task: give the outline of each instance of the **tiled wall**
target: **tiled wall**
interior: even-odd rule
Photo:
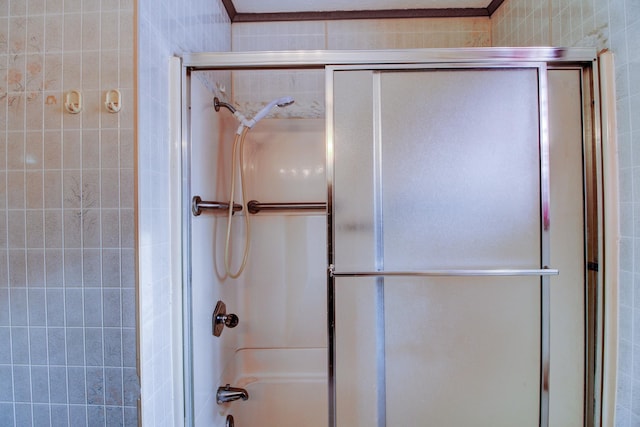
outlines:
[[[491,18],[492,26],[492,46],[546,46],[550,45],[550,36],[549,13],[548,2],[544,2],[506,1],[499,9],[495,11]]]
[[[4,0],[0,5],[0,426],[47,425],[137,425],[138,381],[136,371],[136,348],[133,191],[133,1],[93,0]],[[64,94],[73,88],[82,92],[84,109],[75,116],[64,111]],[[108,89],[119,89],[123,94],[122,111],[117,114],[108,113],[102,103]]]
[[[415,19],[361,20],[257,23],[237,23],[232,26],[232,45],[234,51],[295,50],[304,49],[313,50],[438,48],[471,47],[490,46],[491,22],[488,18],[420,18]],[[296,71],[271,73],[246,71],[234,72],[233,91],[233,101],[244,111],[255,114],[266,101],[288,94],[296,99],[296,103],[285,109],[275,110],[272,116],[295,118],[324,118],[324,72],[317,70]]]
[[[170,162],[171,144],[167,120],[169,116],[168,93],[169,84],[168,59],[173,55],[188,52],[230,50],[230,24],[221,2],[208,0],[166,1],[138,0],[138,7],[138,112],[138,213],[139,259],[140,354],[142,398],[142,425],[155,426],[172,426],[183,415],[174,413],[173,370],[171,332],[174,320],[172,316],[172,292],[180,292],[180,282],[171,290],[171,237]]]
[[[493,44],[497,46],[543,45],[566,46],[592,46],[601,49],[609,48],[615,55],[617,91],[616,95],[618,127],[618,154],[620,186],[620,224],[621,228],[620,257],[619,325],[619,348],[616,426],[640,426],[640,184],[640,80],[637,73],[640,69],[640,2],[633,0],[552,0],[549,7],[545,1],[531,9],[532,2],[520,0],[507,0],[493,16]]]
[[[512,0],[504,3],[492,16],[492,46],[578,46],[603,48],[609,45],[609,5],[607,1],[589,0],[553,0],[549,2],[531,2]],[[624,4],[624,0],[612,1],[612,9]]]
[[[420,18],[414,19],[364,20],[256,23],[237,23],[232,25],[233,41],[233,51],[321,49],[390,49],[413,48],[470,47],[486,46],[490,45],[490,20],[486,18]]]

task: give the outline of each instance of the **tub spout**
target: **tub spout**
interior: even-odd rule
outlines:
[[[248,393],[245,389],[233,387],[230,386],[230,384],[226,384],[226,386],[218,388],[216,396],[217,396],[217,403],[220,404],[237,400],[241,399],[246,401],[249,397]]]

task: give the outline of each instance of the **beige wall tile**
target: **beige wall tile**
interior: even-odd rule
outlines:
[[[81,26],[82,48],[83,52],[97,50],[100,48],[101,42],[100,38],[101,34],[101,29],[100,25],[101,21],[101,17],[99,12],[84,12],[85,3],[83,3],[83,12],[81,16]]]
[[[44,180],[43,182],[44,175],[42,171],[31,171],[26,173],[26,209],[42,209],[44,206]]]
[[[65,52],[69,52],[80,51],[82,47],[82,14],[78,12],[79,13],[65,13],[63,19],[64,30],[63,43],[63,48]],[[66,7],[64,12],[67,12]]]
[[[26,136],[25,155],[25,169],[43,169],[43,149],[42,132],[27,132]]]

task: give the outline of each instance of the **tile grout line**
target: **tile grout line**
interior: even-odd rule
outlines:
[[[121,173],[122,169],[121,160],[121,133],[120,116],[118,116],[117,137],[117,166],[118,175],[117,179],[118,183],[118,251],[119,279],[118,288],[120,312],[119,318],[120,338],[120,364],[119,368],[120,372],[120,404],[122,408],[121,413],[121,420],[124,426],[126,421],[124,406],[125,401],[124,396],[124,327],[123,316],[124,312],[123,307],[122,276],[122,205],[121,194],[122,190]],[[120,87],[121,83],[121,47],[120,43],[121,39],[121,15],[119,10],[118,14],[117,39],[117,44],[116,48],[117,54],[117,86]]]
[[[11,288],[9,262],[9,241],[8,237],[9,223],[9,217],[8,176],[8,156],[9,150],[8,137],[9,133],[7,124],[4,131],[5,137],[5,166],[4,164],[5,187],[4,202],[6,207],[5,218],[5,228],[7,236],[6,243],[6,263],[7,267],[6,272],[8,309],[9,315],[8,319],[9,345],[9,358],[11,365],[11,382],[12,400],[11,404],[12,416],[15,424],[16,414],[15,383],[14,366],[15,366],[13,354],[13,328],[11,302]],[[9,124],[9,105],[7,96],[7,101],[3,100],[7,107],[5,113],[5,123]],[[8,23],[10,20],[10,14],[7,15]],[[11,41],[11,33],[10,32],[8,37]],[[7,87],[7,92],[9,91],[9,87]],[[7,67],[8,65],[8,57],[7,59]]]
[[[103,187],[102,164],[103,160],[102,156],[103,142],[102,136],[103,126],[103,113],[102,106],[100,106],[97,114],[98,122],[97,141],[98,139],[98,182],[100,199],[98,204],[99,232],[98,240],[99,244],[99,258],[98,262],[100,269],[99,275],[100,289],[100,293],[99,297],[101,309],[101,318],[100,331],[102,338],[102,364],[101,368],[102,372],[102,410],[104,418],[103,422],[106,427],[107,421],[106,406],[107,402],[106,371],[106,338],[104,325],[105,313],[105,300],[104,295],[105,287],[103,271],[103,259],[104,253],[103,248],[102,233],[103,196],[102,191]],[[103,92],[102,83],[102,10],[99,8],[98,31],[98,44],[99,48],[98,59],[98,99],[101,100],[101,96]]]
[[[34,420],[34,387],[32,375],[31,335],[29,295],[28,270],[27,245],[27,222],[26,218],[27,196],[27,192],[26,167],[28,135],[27,128],[27,97],[28,87],[25,80],[22,97],[24,104],[23,113],[22,111],[24,125],[23,129],[22,146],[22,165],[21,165],[23,177],[23,198],[22,203],[24,232],[22,236],[23,240],[23,257],[24,261],[23,266],[25,293],[25,303],[27,311],[26,316],[26,322],[28,366],[28,371],[30,399],[29,405],[31,414],[31,423],[33,426]],[[28,51],[28,43],[25,43],[24,50],[24,62],[22,70],[23,76],[26,76]],[[24,29],[25,42],[28,38],[29,30],[28,9],[26,9]],[[29,8],[27,4],[24,8]]]
[[[64,338],[65,342],[64,347],[65,374],[66,384],[66,411],[68,423],[71,423],[71,414],[70,383],[71,377],[69,372],[68,357],[69,336],[68,333],[67,293],[66,278],[67,274],[65,266],[66,264],[66,253],[65,249],[66,245],[64,191],[65,174],[64,163],[65,158],[64,149],[65,136],[64,131],[65,112],[63,108],[59,113],[61,116],[58,124],[59,128],[60,148],[60,166],[60,225],[61,229],[60,238],[62,270],[60,286],[62,290],[62,307]],[[60,54],[61,68],[60,76],[61,80],[60,89],[61,99],[61,103],[64,102],[65,86],[65,73],[66,69],[65,58],[65,49],[66,27],[64,24],[65,8],[62,2],[61,25],[61,50]]]
[[[44,328],[45,334],[44,338],[46,355],[46,366],[48,394],[49,422],[51,426],[53,421],[52,414],[51,383],[51,374],[49,354],[49,326],[48,317],[49,311],[46,287],[46,254],[45,250],[46,246],[46,224],[44,206],[44,182],[45,142],[44,97],[46,87],[45,78],[47,73],[46,62],[47,40],[46,36],[47,32],[47,24],[46,15],[43,13],[42,30],[42,47],[41,56],[42,64],[41,68],[42,72],[41,87],[41,91],[42,97],[41,101],[42,109],[40,116],[41,122],[41,157],[40,161],[42,190],[41,194],[42,224],[42,280],[44,303]]]

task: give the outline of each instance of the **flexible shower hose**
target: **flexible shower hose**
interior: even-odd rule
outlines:
[[[245,137],[249,129],[248,127],[243,127],[241,132],[235,136],[232,149],[232,158],[231,183],[228,213],[228,219],[225,246],[224,261],[226,274],[232,278],[236,278],[241,275],[246,265],[248,257],[250,240],[250,231],[249,212],[245,209],[244,215],[245,231],[245,241],[242,260],[241,264],[236,273],[232,272],[230,264],[230,240],[232,225],[232,219],[233,211],[237,160],[239,150],[240,181],[241,189],[241,194],[243,205],[246,198],[246,190],[244,174],[244,145]]]

